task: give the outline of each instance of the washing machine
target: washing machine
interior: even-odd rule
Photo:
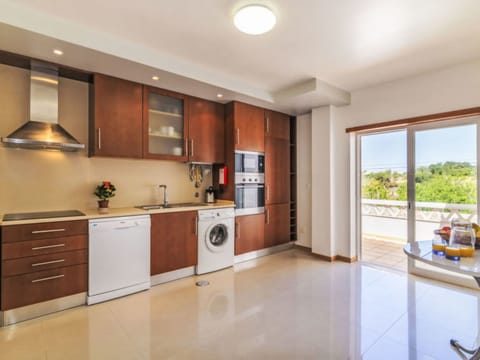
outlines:
[[[222,269],[228,267],[233,266],[234,256],[234,208],[221,208],[219,209],[198,210],[198,260],[196,270],[196,274],[202,274]]]

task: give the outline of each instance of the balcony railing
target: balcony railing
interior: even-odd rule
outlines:
[[[383,238],[389,238],[406,241],[407,237],[407,213],[408,203],[405,201],[362,199],[361,205],[362,215],[362,233]],[[430,202],[415,202],[416,235],[417,239],[427,239],[431,238],[434,229],[450,224],[452,219],[459,218],[472,222],[477,222],[477,204],[453,204]]]

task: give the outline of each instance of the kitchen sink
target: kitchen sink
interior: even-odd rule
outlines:
[[[203,206],[207,206],[208,204],[207,203],[191,202],[187,202],[185,203],[172,203],[165,206],[162,204],[156,204],[144,205],[134,206],[137,208],[145,210],[152,210],[169,208],[190,207]]]

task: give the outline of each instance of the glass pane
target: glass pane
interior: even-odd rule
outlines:
[[[183,156],[183,131],[184,121],[183,116],[184,112],[183,105],[183,100],[154,93],[149,94],[148,132],[149,136],[148,140],[149,148],[149,153],[156,154],[172,155]]]
[[[362,260],[381,265],[395,268],[406,271],[407,267],[407,260],[403,252],[403,247],[407,241],[407,141],[406,130],[361,136],[361,205],[362,227],[361,232],[362,236],[361,255]]]
[[[461,218],[473,222],[477,222],[477,200],[476,125],[464,125],[462,126],[448,127],[425,130],[415,132],[415,241],[428,240],[432,239],[434,230],[450,225],[452,219]]]

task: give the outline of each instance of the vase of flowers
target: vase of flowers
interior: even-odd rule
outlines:
[[[99,200],[98,201],[98,209],[99,213],[108,213],[109,201],[109,199],[115,195],[116,188],[115,187],[110,181],[103,181],[101,185],[97,185],[95,190],[94,195],[96,195]]]

